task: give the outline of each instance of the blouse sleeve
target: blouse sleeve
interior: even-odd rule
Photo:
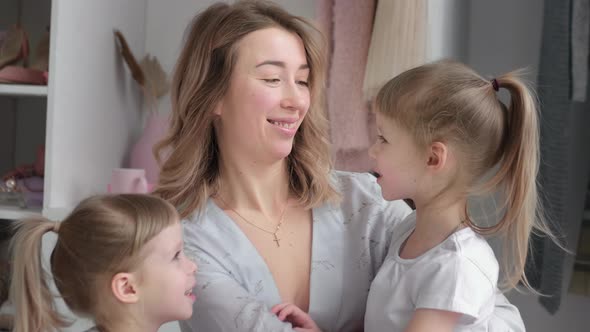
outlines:
[[[368,173],[335,172],[338,180],[337,185],[343,197],[341,207],[346,219],[344,223],[350,222],[359,225],[359,229],[353,231],[354,235],[360,235],[366,237],[369,241],[369,251],[374,267],[374,274],[380,268],[387,254],[392,238],[397,234],[403,232],[404,220],[413,211],[404,200],[386,201],[382,195],[381,189],[374,176]]]

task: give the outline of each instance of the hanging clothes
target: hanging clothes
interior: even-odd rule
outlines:
[[[581,21],[572,19],[572,5],[576,2],[589,0],[545,0],[542,39],[538,81],[538,92],[541,116],[541,162],[539,179],[541,184],[544,207],[557,235],[564,235],[569,249],[575,249],[581,225],[590,158],[586,150],[586,142],[590,141],[590,132],[587,128],[590,124],[590,105],[587,101],[581,102],[575,100],[578,93],[573,93],[572,70],[586,70],[584,89],[588,94],[587,64],[581,68],[573,68],[572,53],[580,52],[575,48],[588,43],[572,43],[572,34],[578,35],[583,32],[573,33],[577,29],[583,28],[588,24],[574,24]],[[533,236],[531,242],[531,251],[526,268],[526,273],[531,285],[544,294],[538,301],[553,315],[559,308],[564,290],[563,285],[564,278],[568,278],[573,268],[573,258],[549,239]]]

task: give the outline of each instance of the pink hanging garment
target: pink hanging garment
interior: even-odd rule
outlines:
[[[351,170],[357,171],[368,170],[370,161],[366,151],[370,145],[369,129],[369,108],[363,97],[362,87],[372,29],[375,6],[375,1],[340,0],[336,1],[323,0],[318,3],[317,12],[319,26],[330,34],[327,39],[329,40],[331,53],[327,95],[330,124],[332,148],[336,158],[336,169]]]

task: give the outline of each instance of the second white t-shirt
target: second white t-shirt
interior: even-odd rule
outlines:
[[[490,319],[493,315],[499,268],[493,251],[485,239],[468,227],[458,230],[441,243],[415,259],[404,259],[399,256],[400,247],[415,228],[416,214],[412,213],[399,226],[394,233],[388,255],[371,285],[365,317],[365,332],[404,331],[411,319],[416,309],[435,309],[461,313],[461,317],[454,331],[488,331],[505,330],[505,325],[493,327],[498,320]]]

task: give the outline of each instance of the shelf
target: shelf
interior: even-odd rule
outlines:
[[[48,92],[47,86],[43,85],[30,85],[8,84],[0,84],[0,96],[4,95],[7,96],[13,96],[20,97],[18,96],[27,97],[27,96],[34,97],[46,97]]]
[[[28,208],[24,209],[17,206],[13,206],[5,205],[0,204],[0,219],[16,220],[28,217],[35,216],[41,216],[41,208]]]

